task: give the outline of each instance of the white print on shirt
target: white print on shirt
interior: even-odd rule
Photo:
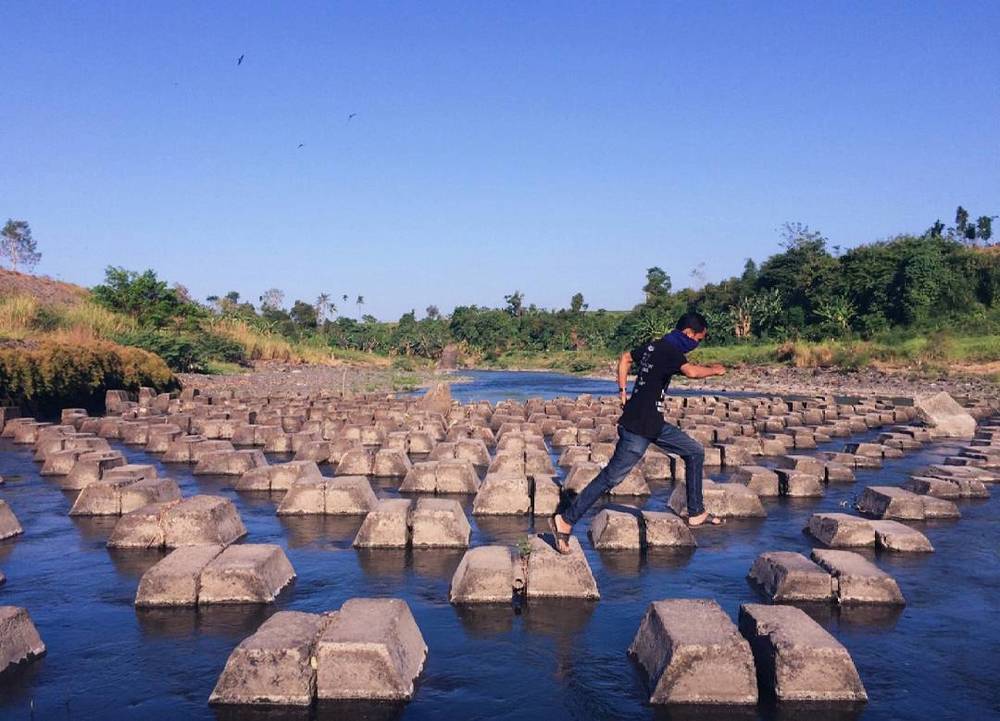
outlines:
[[[639,362],[639,369],[633,389],[633,395],[636,393],[637,389],[645,385],[648,375],[652,370],[654,366],[652,359],[652,355],[655,349],[654,345],[650,344],[646,348]],[[666,396],[665,387],[660,391],[660,396],[656,404],[656,410],[662,415],[665,411],[665,402]]]

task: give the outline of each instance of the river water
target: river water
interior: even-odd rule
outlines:
[[[162,556],[157,552],[110,552],[104,544],[116,519],[71,519],[67,514],[74,496],[39,476],[29,450],[3,441],[0,445],[0,496],[10,503],[26,532],[0,544],[0,567],[8,577],[0,592],[2,603],[27,607],[49,651],[45,657],[0,678],[0,718],[74,719],[353,718],[390,719],[815,719],[1000,719],[1000,500],[962,501],[962,520],[919,524],[937,550],[932,555],[868,554],[880,567],[895,576],[909,604],[902,611],[809,611],[851,651],[871,701],[861,709],[760,707],[748,710],[669,711],[650,707],[643,679],[625,652],[650,601],[666,598],[715,598],[734,619],[740,603],[761,600],[744,578],[756,555],[767,550],[810,551],[812,543],[802,530],[812,512],[838,510],[867,484],[901,484],[913,471],[955,452],[948,444],[929,445],[875,471],[858,471],[856,484],[831,485],[824,499],[766,501],[768,518],[697,530],[699,548],[689,553],[596,552],[586,538],[587,518],[577,529],[602,594],[597,603],[532,604],[518,614],[508,607],[461,611],[448,603],[448,584],[462,551],[355,551],[350,545],[361,519],[278,518],[275,497],[234,493],[225,477],[192,476],[188,465],[164,465],[154,456],[123,447],[132,462],[156,462],[162,475],[176,479],[185,494],[217,493],[235,500],[249,532],[248,541],[282,544],[299,577],[273,606],[137,612],[132,603],[140,575]],[[396,596],[408,601],[430,650],[413,702],[406,705],[234,713],[210,708],[206,701],[232,648],[277,610],[327,611],[357,596]],[[472,381],[453,390],[462,401],[614,392],[612,384],[551,374],[471,373]],[[474,544],[512,543],[535,530],[528,519],[478,519],[471,517]],[[645,507],[663,510],[671,488],[656,483]],[[396,495],[393,486],[382,484],[379,495]]]

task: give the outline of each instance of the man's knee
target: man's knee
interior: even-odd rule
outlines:
[[[690,448],[686,449],[684,453],[681,456],[685,463],[698,462],[704,463],[705,453],[704,448],[699,442],[692,442]]]

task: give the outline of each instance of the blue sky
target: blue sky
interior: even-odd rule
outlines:
[[[683,287],[700,262],[709,281],[739,272],[746,257],[763,258],[777,250],[781,223],[800,220],[845,247],[928,226],[938,217],[950,222],[959,202],[976,214],[1000,213],[1000,2],[768,3],[413,2],[409,3],[32,2],[0,5],[5,41],[0,66],[5,111],[0,114],[0,215],[29,220],[44,257],[37,271],[85,285],[98,283],[107,264],[154,270],[201,298],[234,289],[255,300],[269,286],[310,301],[320,292],[366,296],[365,310],[387,320],[434,303],[447,313],[456,304],[502,305],[504,295],[518,288],[541,307],[562,307],[580,290],[591,307],[628,308],[640,300],[645,267],[659,264]]]

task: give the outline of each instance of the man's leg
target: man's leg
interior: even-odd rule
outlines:
[[[660,449],[680,455],[685,464],[687,505],[689,518],[701,517],[705,511],[703,499],[703,477],[704,449],[702,445],[675,426],[667,424],[654,442]]]
[[[603,494],[620,483],[641,459],[650,443],[649,439],[619,427],[619,439],[614,452],[608,463],[594,479],[579,493],[570,506],[561,516],[561,520],[568,526],[574,525],[599,498]]]

